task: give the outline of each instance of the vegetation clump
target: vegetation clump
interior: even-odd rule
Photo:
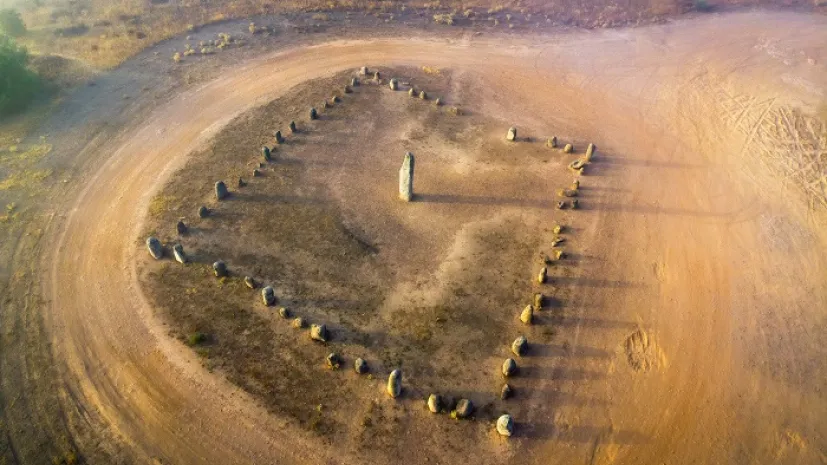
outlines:
[[[19,45],[9,36],[0,34],[0,77],[0,118],[13,114],[22,110],[32,101],[41,87],[41,81],[37,75],[28,68],[29,58],[27,50]]]

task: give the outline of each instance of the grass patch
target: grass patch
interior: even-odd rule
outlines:
[[[0,191],[24,188],[28,188],[38,184],[51,175],[52,171],[50,170],[22,170],[13,173],[0,182]]]

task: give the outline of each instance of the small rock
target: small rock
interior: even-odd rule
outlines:
[[[578,199],[573,199],[571,202],[571,209],[575,210],[579,208],[579,203]]]
[[[569,143],[564,146],[563,151],[565,153],[571,153],[573,150],[573,145]]]
[[[245,285],[250,289],[254,289],[258,286],[253,277],[247,276],[244,279]]]
[[[297,131],[297,127],[295,121],[291,121],[289,124],[289,128],[291,132],[291,133],[295,134]]]
[[[360,75],[367,76],[369,73],[368,68],[364,66],[360,68]]]
[[[521,312],[520,319],[524,324],[529,325],[533,324],[534,307],[531,305],[529,305]]]
[[[309,112],[309,116],[311,120],[315,120],[318,119],[318,114],[316,109],[315,108],[311,108]]]
[[[556,148],[558,145],[558,138],[555,136],[553,136],[553,137],[547,140],[546,145],[551,148]]]
[[[560,260],[566,257],[565,251],[558,249],[554,251],[554,255],[556,260]]]
[[[527,351],[528,345],[527,339],[523,336],[519,336],[519,337],[515,339],[511,346],[511,350],[515,355],[520,356],[524,355]]]
[[[343,92],[346,94],[352,93],[352,90],[350,86],[349,85],[345,85],[343,88]]]
[[[533,306],[534,306],[536,310],[538,310],[542,309],[545,300],[545,296],[541,293],[534,293],[533,296]]]
[[[442,104],[442,99],[438,97],[438,98],[435,99],[434,104],[436,106],[441,106]]]
[[[149,237],[146,241],[146,245],[149,252],[152,257],[157,260],[161,259],[163,256],[163,248],[161,242],[157,238],[153,237]]]
[[[331,103],[334,104],[341,102],[341,98],[335,95],[331,97],[330,100]]]
[[[215,276],[220,278],[222,277],[226,277],[228,273],[227,270],[225,263],[221,260],[214,262],[213,267],[213,268]]]
[[[442,400],[440,394],[431,394],[427,400],[427,404],[428,408],[431,413],[439,413],[442,408]]]
[[[281,318],[285,319],[289,319],[291,317],[291,313],[290,310],[284,307],[280,307],[278,311],[279,314]]]
[[[389,376],[387,384],[387,393],[393,398],[397,398],[401,393],[401,386],[402,372],[398,369],[394,369]]]
[[[580,184],[580,180],[578,179],[574,179],[576,180],[573,180],[571,185],[570,188],[572,190],[579,190]]]
[[[513,421],[510,415],[505,414],[499,417],[496,424],[496,428],[498,433],[503,436],[510,437],[513,433]]]
[[[310,338],[315,341],[322,342],[327,342],[329,334],[327,329],[324,324],[312,324],[310,331]]]
[[[201,206],[198,211],[198,215],[200,218],[204,218],[208,217],[210,212],[208,208],[205,206]]]
[[[219,181],[215,183],[215,191],[216,199],[220,201],[227,197],[229,193],[227,187],[223,181]]]
[[[547,267],[543,267],[538,275],[537,279],[539,284],[543,284],[546,282],[547,278]]]
[[[326,358],[328,368],[329,368],[334,370],[339,368],[341,364],[342,361],[339,355],[335,353],[330,353]]]
[[[292,325],[295,328],[301,329],[305,326],[305,322],[303,318],[299,317],[298,317],[293,320]]]
[[[511,127],[509,129],[506,137],[508,141],[516,141],[517,135],[517,131],[516,127]]]
[[[398,81],[396,78],[392,78],[389,83],[389,88],[393,91],[394,91],[398,90],[399,86]]]
[[[590,161],[593,155],[596,150],[596,148],[595,144],[591,143],[589,143],[586,152],[585,157],[587,161]]]
[[[360,83],[358,79],[359,78],[353,77],[351,80],[351,87],[355,87],[359,85]]]
[[[188,232],[188,228],[184,222],[182,221],[184,220],[179,220],[176,226],[176,229],[179,235],[183,235],[187,233]]]
[[[425,91],[423,90],[419,92],[419,98],[422,100],[427,100],[427,95]]]
[[[262,148],[262,153],[264,160],[268,162],[272,160],[271,151],[270,147],[265,146],[263,147]]]
[[[563,226],[558,224],[554,226],[553,231],[556,234],[560,234],[563,230]]]
[[[506,400],[512,397],[513,395],[513,390],[510,386],[508,383],[504,384],[501,390],[501,394],[500,396],[501,400]]]
[[[381,75],[379,71],[377,71],[374,73],[374,77],[373,79],[378,82],[379,81],[381,80]]]
[[[563,200],[559,201],[558,201],[556,205],[556,208],[560,210],[565,209],[567,205],[567,202]]]
[[[354,371],[358,374],[362,374],[367,373],[369,368],[367,363],[364,359],[360,358],[357,358],[354,363]]]
[[[262,289],[261,294],[263,303],[267,306],[271,306],[275,304],[276,299],[273,287],[267,286]]]
[[[254,169],[252,173],[252,176],[255,177],[261,177],[261,171],[258,169]]]
[[[461,399],[457,404],[455,409],[452,413],[452,417],[460,419],[464,419],[469,417],[473,414],[474,408],[473,402],[468,399]]]
[[[280,130],[274,133],[274,137],[277,144],[281,144],[285,142],[285,140],[282,135]]]
[[[175,260],[180,263],[182,264],[186,264],[188,260],[184,252],[183,247],[181,244],[176,244],[173,248],[173,252]]]
[[[414,88],[412,87],[411,87],[408,92],[408,94],[410,97],[414,97],[416,96],[416,92]]]
[[[504,377],[509,377],[515,374],[517,370],[517,364],[513,359],[509,358],[504,361],[502,368],[502,373]]]

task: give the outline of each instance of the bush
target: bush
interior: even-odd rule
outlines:
[[[12,9],[4,9],[0,11],[0,32],[13,37],[19,37],[25,34],[27,30],[25,25],[21,18],[20,13]]]
[[[0,35],[0,76],[0,117],[9,115],[25,108],[35,96],[41,84],[39,77],[27,67],[29,56],[25,48],[19,47],[13,39],[5,35]]]

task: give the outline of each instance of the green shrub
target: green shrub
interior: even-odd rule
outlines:
[[[41,86],[41,82],[37,75],[27,68],[29,56],[25,48],[18,46],[11,37],[0,34],[0,118],[12,114],[25,108],[34,97]]]
[[[0,11],[0,32],[13,37],[19,37],[24,35],[27,31],[26,27],[20,15],[20,13],[12,9],[4,9]]]

